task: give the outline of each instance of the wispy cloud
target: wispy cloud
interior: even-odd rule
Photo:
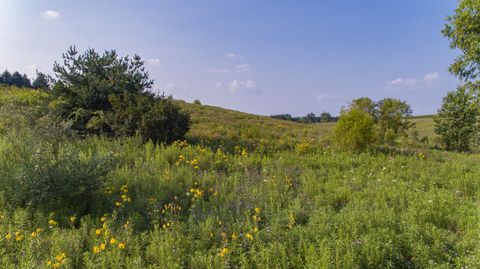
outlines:
[[[43,16],[45,19],[50,21],[58,19],[61,17],[59,12],[52,10],[48,10],[44,12],[43,11]]]
[[[255,81],[251,80],[241,80],[235,79],[231,81],[230,81],[227,86],[229,91],[233,94],[239,94],[237,93],[246,94],[260,94],[260,90],[257,87],[257,85]]]
[[[441,78],[437,72],[433,72],[425,75],[421,78],[398,78],[387,83],[385,87],[386,90],[403,90],[412,91],[438,87],[438,82]]]
[[[250,66],[247,64],[239,64],[238,66],[237,64],[235,68],[237,72],[249,72],[250,70]]]
[[[316,96],[316,99],[319,101],[323,101],[330,100],[339,99],[343,98],[341,96],[324,93],[321,93]]]
[[[233,53],[229,52],[231,53],[227,53],[224,55],[226,58],[233,59],[240,59],[244,58],[240,55]]]
[[[230,74],[231,72],[231,70],[227,68],[210,68],[209,70],[208,68],[208,73],[213,74]]]
[[[160,64],[160,60],[157,58],[151,58],[146,60],[147,65],[154,66],[159,66]]]

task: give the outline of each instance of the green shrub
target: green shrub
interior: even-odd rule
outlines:
[[[444,97],[441,108],[438,113],[434,118],[435,124],[435,132],[439,135],[442,142],[447,150],[466,151],[470,151],[475,145],[479,130],[479,122],[478,118],[480,115],[480,101],[477,96],[478,86],[470,83],[460,87],[455,91],[449,92],[446,97]]]
[[[354,108],[342,111],[334,130],[335,139],[339,146],[345,149],[356,151],[362,151],[370,148],[376,143],[375,126],[374,119],[366,111]]]

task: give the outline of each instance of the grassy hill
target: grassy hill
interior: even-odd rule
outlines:
[[[330,134],[332,134],[335,123],[328,123],[308,124],[276,119],[269,117],[250,114],[218,107],[181,102],[182,107],[191,114],[192,120],[192,127],[187,136],[191,142],[202,142],[205,144],[219,144],[234,145],[239,143],[248,146],[265,143],[278,145],[283,144],[291,146],[301,141],[318,141]],[[415,124],[413,130],[417,131],[420,137],[424,137],[433,138],[435,135],[433,129],[433,115],[427,115],[423,116],[414,116],[411,121]]]
[[[477,211],[480,200],[480,178],[479,156],[416,148],[412,152],[366,153],[344,152],[319,142],[332,131],[333,124],[300,124],[213,107],[182,103],[183,108],[191,113],[193,123],[186,142],[177,142],[171,145],[144,143],[136,137],[115,139],[100,136],[75,139],[63,135],[51,120],[35,119],[33,112],[44,109],[44,94],[11,88],[0,90],[0,212],[0,268],[480,268],[480,216]],[[432,117],[414,118],[421,134],[432,135]]]

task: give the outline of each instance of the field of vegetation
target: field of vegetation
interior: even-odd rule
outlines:
[[[475,268],[480,266],[479,185],[480,168],[478,155],[468,155],[435,150],[427,146],[412,149],[356,153],[338,150],[328,140],[333,124],[304,124],[279,120],[196,104],[180,103],[182,109],[190,113],[192,124],[185,141],[178,141],[168,146],[142,141],[141,137],[110,138],[103,136],[92,136],[82,139],[72,139],[61,126],[53,124],[45,117],[38,118],[48,93],[9,87],[0,89],[0,268],[452,268]],[[416,119],[422,136],[432,136],[431,118]]]

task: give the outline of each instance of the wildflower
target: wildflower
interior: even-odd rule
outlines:
[[[57,255],[56,254],[55,260],[58,262],[63,262],[66,257],[66,253],[64,252],[61,253]]]
[[[8,241],[11,237],[11,234],[10,233],[6,233],[5,237]]]
[[[74,223],[76,221],[76,217],[75,216],[71,216],[69,219],[71,223]]]
[[[21,241],[23,239],[23,235],[22,237],[21,232],[17,231],[16,233],[15,231],[15,240],[17,241]]]
[[[259,230],[258,227],[255,226],[253,229],[253,230],[256,234]]]
[[[110,244],[112,245],[116,243],[116,240],[113,236],[110,240]]]
[[[35,231],[34,230],[31,234],[31,237],[37,237],[38,235],[39,234]]]
[[[102,229],[96,229],[95,233],[97,236],[101,235],[102,231]]]
[[[246,233],[246,238],[250,240],[253,240],[253,235],[249,233]]]
[[[62,264],[58,262],[53,264],[52,263],[52,268],[59,268],[61,265]]]
[[[119,201],[115,202],[115,204],[117,207],[121,207],[122,206],[121,202],[117,202]]]
[[[258,216],[256,215],[255,214],[252,218],[254,222],[257,222],[261,220],[262,219]]]
[[[128,186],[127,185],[123,185],[120,190],[122,190],[120,191],[124,194],[128,193]]]
[[[96,253],[94,254],[99,253],[101,252],[101,251],[100,247],[96,246],[94,246],[93,249],[93,253]]]
[[[219,255],[222,257],[223,257],[228,254],[229,250],[228,248],[224,247],[225,248],[221,248],[223,249],[221,250]]]
[[[118,248],[121,249],[125,249],[126,244],[124,242],[120,242],[122,243],[119,243]]]
[[[103,250],[101,251],[105,250],[106,246],[103,242],[100,246],[100,250]]]
[[[41,228],[37,228],[35,231],[37,234],[43,231],[43,229]]]
[[[55,220],[51,219],[48,221],[48,225],[51,226],[56,226],[58,224]]]
[[[106,221],[107,220],[106,216],[102,216],[100,220],[102,223]]]
[[[235,231],[231,236],[232,240],[236,240],[237,238],[237,234]]]
[[[257,207],[254,209],[257,214],[259,214],[260,213],[262,209],[258,207]]]

